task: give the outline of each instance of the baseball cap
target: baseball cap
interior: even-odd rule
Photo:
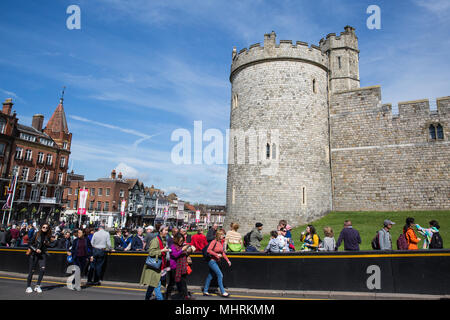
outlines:
[[[384,221],[384,226],[390,225],[394,225],[396,223],[388,219],[385,220]]]

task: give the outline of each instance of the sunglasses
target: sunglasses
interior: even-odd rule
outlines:
[[[43,230],[47,230],[49,228],[47,227],[42,227]]]

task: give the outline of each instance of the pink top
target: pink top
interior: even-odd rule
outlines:
[[[223,245],[219,242],[215,240],[213,240],[210,244],[207,251],[212,257],[212,259],[218,262],[220,261],[220,257],[218,257],[218,254],[221,254],[224,259],[228,262],[229,262],[229,260],[226,254],[223,249]],[[213,249],[214,247],[214,251]]]

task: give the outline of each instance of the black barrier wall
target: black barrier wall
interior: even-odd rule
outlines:
[[[320,291],[340,291],[425,294],[446,295],[450,294],[450,250],[435,250],[431,251],[419,250],[418,251],[370,252],[334,252],[330,253],[316,252],[280,254],[248,253],[228,254],[232,264],[231,268],[224,262],[220,264],[224,277],[224,286],[231,288]],[[146,257],[144,253],[131,252],[121,253],[112,252],[107,256],[103,279],[109,281],[138,283]],[[4,248],[0,249],[0,271],[23,273],[28,273],[28,258],[25,254],[26,249]],[[62,277],[69,276],[65,272],[68,265],[65,251],[52,250],[47,260],[46,275]],[[203,286],[208,273],[208,267],[201,255],[193,255],[193,273],[188,277],[188,285]]]

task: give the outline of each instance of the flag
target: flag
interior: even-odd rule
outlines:
[[[126,200],[122,200],[121,205],[121,215],[124,216],[125,214]]]
[[[78,215],[86,215],[86,204],[88,196],[88,190],[86,189],[80,189],[79,192],[79,198]]]
[[[14,191],[16,187],[17,181],[17,175],[19,174],[17,174],[13,176],[11,181],[10,186],[7,192],[8,196],[7,200],[2,209],[5,210],[11,209],[11,203],[12,205]]]

